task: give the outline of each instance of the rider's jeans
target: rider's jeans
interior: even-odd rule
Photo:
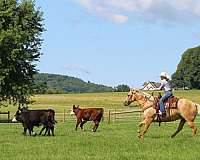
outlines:
[[[167,100],[171,95],[172,97],[172,92],[170,91],[166,91],[164,95],[163,95],[159,101],[160,110],[163,114],[165,111],[164,101]]]

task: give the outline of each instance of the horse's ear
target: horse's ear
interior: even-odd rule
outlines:
[[[135,89],[135,90],[137,93],[141,91],[139,89]]]
[[[79,108],[79,105],[76,107]]]
[[[73,105],[73,109],[77,108],[75,107],[77,106]]]
[[[129,91],[135,91],[135,88],[133,88]]]

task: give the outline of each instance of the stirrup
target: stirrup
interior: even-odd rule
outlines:
[[[162,113],[159,109],[158,114],[159,115],[160,115],[161,117]]]

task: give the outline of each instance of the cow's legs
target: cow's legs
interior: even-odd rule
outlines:
[[[28,129],[30,137],[31,135],[32,130],[33,132],[33,127],[29,127]]]
[[[24,128],[24,130],[23,134],[26,135],[27,129],[27,127],[25,123],[22,123],[22,124]]]
[[[43,127],[40,132],[39,135],[41,135],[44,130],[46,127],[47,126],[43,126]]]
[[[24,131],[23,134],[26,135],[27,129],[28,128],[24,127]]]
[[[85,120],[81,122],[80,127],[83,131],[83,125],[88,121]]]
[[[94,124],[94,126],[92,130],[93,132],[97,132],[96,131],[99,125],[99,121],[95,121]]]
[[[54,126],[53,126],[48,130],[51,130],[52,134],[53,137],[54,135]]]
[[[77,123],[75,129],[77,131],[78,126],[81,122],[81,120],[77,120]]]
[[[50,136],[50,132],[51,126],[48,126],[47,132],[48,130],[48,136]]]
[[[45,130],[46,128],[44,135],[45,137],[46,135],[49,130],[49,129],[46,125],[46,127]]]
[[[48,131],[48,136],[50,136],[50,131],[54,137],[54,125],[52,124],[48,124],[50,125],[46,126],[45,134],[43,135],[46,135]]]

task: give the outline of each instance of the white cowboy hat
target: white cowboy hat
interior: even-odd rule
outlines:
[[[165,78],[170,79],[169,73],[168,75],[166,72],[161,72],[160,76],[165,77]]]
[[[167,77],[167,73],[165,72],[161,72],[160,76],[165,77]]]
[[[168,74],[166,74],[166,78],[169,79],[170,79],[170,75]]]

